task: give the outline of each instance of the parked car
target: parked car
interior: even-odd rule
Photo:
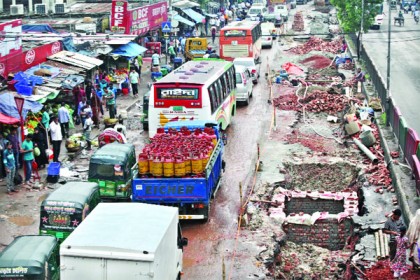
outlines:
[[[253,88],[252,75],[248,68],[244,66],[237,65],[235,66],[236,84],[236,100],[239,102],[244,102],[246,106],[247,105],[248,105],[253,92]]]
[[[262,48],[267,47],[272,48],[273,44],[273,41],[276,37],[276,28],[274,24],[275,23],[267,22],[263,22],[265,23],[261,23],[262,38],[261,43]]]
[[[296,4],[307,4],[308,1],[306,0],[296,0]]]
[[[259,70],[255,61],[252,57],[240,57],[234,59],[233,63],[236,67],[238,65],[247,67],[250,72],[251,72],[252,76],[252,80],[255,85],[258,81],[260,74],[259,75]]]

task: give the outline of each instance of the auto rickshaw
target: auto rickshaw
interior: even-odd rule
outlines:
[[[13,242],[6,247],[0,254],[0,279],[29,279],[57,280],[60,278],[59,261],[59,243],[56,237],[52,236],[30,235],[16,237]]]
[[[137,176],[138,171],[134,145],[130,144],[122,144],[115,142],[106,145],[98,149],[92,156],[90,160],[89,169],[88,181],[98,183],[102,200],[117,200],[130,201],[132,177]]]
[[[53,235],[61,242],[70,235],[70,234],[86,217],[97,205],[100,201],[99,184],[92,182],[68,182],[53,192],[41,203],[40,216],[40,225],[39,229],[41,235]]]

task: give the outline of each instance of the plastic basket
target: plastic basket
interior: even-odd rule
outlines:
[[[50,163],[47,169],[47,175],[56,176],[60,174],[60,163],[58,162],[54,162]]]

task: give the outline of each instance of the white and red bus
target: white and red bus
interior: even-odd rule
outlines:
[[[217,122],[222,130],[226,129],[231,122],[236,110],[236,94],[235,71],[233,63],[228,61],[220,60],[203,59],[190,61],[184,64],[153,84],[150,94],[148,116],[149,136],[153,137],[158,129],[171,121],[194,120],[211,120]]]
[[[238,57],[252,57],[255,61],[259,60],[261,53],[261,38],[262,34],[260,22],[254,21],[235,21],[222,28],[220,31],[220,39],[219,48],[220,58],[231,61]]]

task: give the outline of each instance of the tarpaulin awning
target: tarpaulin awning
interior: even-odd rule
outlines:
[[[202,21],[206,18],[203,15],[191,9],[184,9],[186,10],[181,10],[197,23],[202,23]]]
[[[45,86],[38,86],[37,88],[36,86],[37,93],[30,96],[26,97],[26,100],[35,101],[40,103],[44,103],[48,100],[52,100],[56,98],[60,92],[60,90],[52,88]]]
[[[49,61],[50,60],[61,62],[67,64],[76,66],[82,68],[86,70],[90,70],[94,68],[103,64],[103,61],[98,59],[87,56],[72,52],[66,51],[62,51],[48,57]]]
[[[191,21],[179,15],[175,15],[173,18],[173,20],[175,20],[183,23],[190,26],[196,26],[194,25],[196,24]]]
[[[6,115],[1,113],[0,114],[0,123],[7,124],[15,124],[20,122],[20,120]]]
[[[201,5],[197,3],[187,0],[180,0],[182,1],[172,2],[172,7],[174,7],[182,9],[194,7],[198,7]]]
[[[141,46],[136,43],[132,42],[129,43],[118,48],[114,50],[111,54],[113,56],[119,56],[128,57],[133,58],[131,57],[136,57],[139,55],[144,53],[147,49]]]
[[[219,17],[215,14],[212,14],[204,12],[204,15],[210,17],[215,18]]]
[[[5,92],[7,93],[0,94],[0,112],[14,118],[19,119],[20,119],[19,113],[14,99],[14,94]],[[43,105],[38,102],[34,101],[31,101],[25,98],[25,99],[22,111],[22,116],[25,120],[27,114],[29,110],[35,113],[39,112],[42,109]]]
[[[54,33],[58,34],[59,33],[48,24],[26,24],[22,25],[22,32],[26,33],[27,32],[43,33],[47,32],[50,33]]]

